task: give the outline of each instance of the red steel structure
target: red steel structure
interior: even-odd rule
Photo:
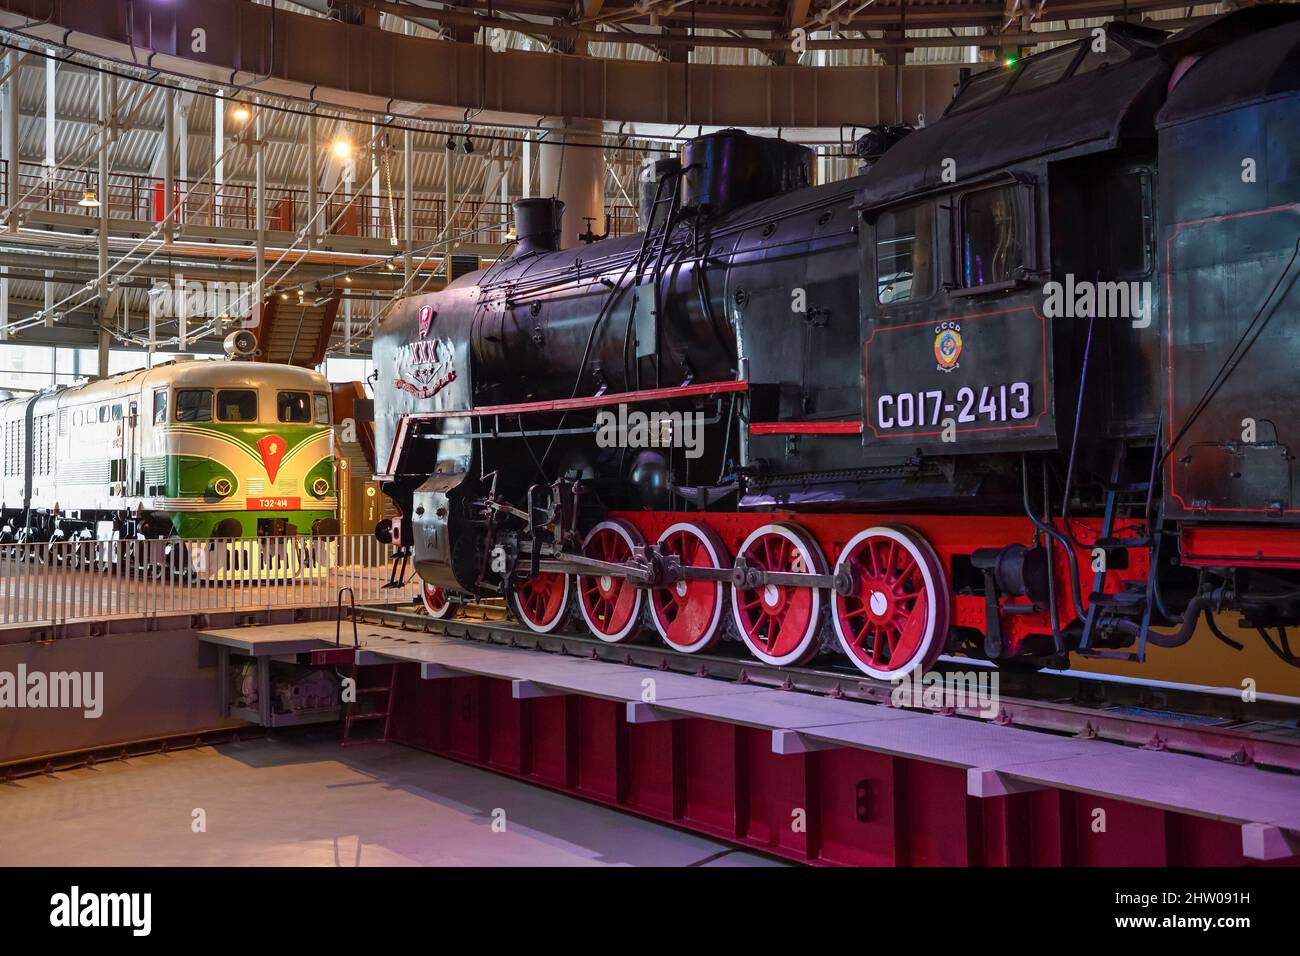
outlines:
[[[629,724],[620,702],[578,695],[514,698],[510,681],[471,676],[421,682],[416,666],[399,668],[390,739],[448,758],[801,862],[836,865],[905,866],[1239,866],[1247,864],[1240,825],[1134,803],[1052,788],[983,798],[969,795],[967,770],[937,762],[848,748],[784,754],[773,753],[771,730],[700,718]],[[1105,832],[1097,832],[1098,811],[1104,811]]]

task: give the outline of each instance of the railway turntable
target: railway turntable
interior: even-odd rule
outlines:
[[[293,651],[300,660],[341,668],[373,695],[345,719],[344,739],[366,735],[359,722],[369,715],[382,737],[566,793],[801,861],[853,865],[1220,865],[1296,861],[1300,846],[1300,739],[1239,736],[1228,721],[1149,712],[1117,730],[1128,709],[1094,710],[1006,696],[980,719],[978,702],[938,698],[936,708],[912,707],[888,685],[863,684],[841,672],[764,670],[737,658],[698,658],[642,645],[612,653],[589,638],[533,636],[527,629],[492,623],[443,622],[363,609],[355,628],[346,621],[202,630],[199,640],[253,656]]]

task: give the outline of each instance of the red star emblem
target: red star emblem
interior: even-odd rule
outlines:
[[[266,435],[256,443],[269,479],[273,484],[275,480],[285,451],[285,441],[278,436],[274,435]]]

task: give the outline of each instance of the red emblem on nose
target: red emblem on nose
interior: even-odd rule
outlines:
[[[421,306],[418,312],[419,334],[422,338],[428,333],[433,317],[433,306]]]
[[[257,447],[261,455],[263,463],[270,481],[275,481],[285,450],[285,441],[276,435],[266,435],[257,442]]]

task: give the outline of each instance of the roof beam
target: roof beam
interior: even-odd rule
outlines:
[[[782,33],[792,44],[794,31],[805,27],[810,4],[810,0],[788,0],[785,19],[782,25]],[[799,61],[799,55],[795,53],[792,46],[774,55],[776,62],[781,65],[790,65]]]

